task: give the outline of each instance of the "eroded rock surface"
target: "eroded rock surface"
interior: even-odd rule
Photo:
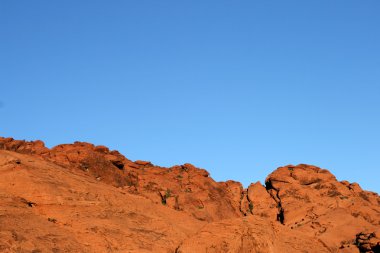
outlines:
[[[0,252],[293,252],[379,252],[380,197],[375,193],[362,190],[358,184],[345,181],[340,182],[327,170],[309,165],[290,165],[279,168],[269,175],[263,185],[259,182],[253,183],[246,189],[237,181],[215,182],[206,170],[187,164],[166,168],[157,166],[148,161],[131,161],[117,151],[112,151],[105,147],[82,142],[59,145],[50,149],[41,141],[23,141],[0,137]]]

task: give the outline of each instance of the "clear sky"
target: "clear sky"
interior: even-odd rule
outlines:
[[[208,170],[216,181],[231,179],[240,181],[245,185],[265,178],[271,171],[282,165],[306,163],[329,169],[341,180],[357,181],[366,189],[380,193],[380,0],[371,0],[227,1],[223,0],[165,1],[101,1],[1,0],[0,6],[0,135],[29,140],[42,139],[49,147],[78,140],[105,145],[118,150],[132,160],[149,160],[158,165],[167,166],[188,162]]]

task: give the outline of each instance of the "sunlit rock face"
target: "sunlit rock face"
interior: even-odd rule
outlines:
[[[358,184],[345,181],[339,182],[328,170],[309,165],[288,165],[277,169],[266,178],[265,185],[257,182],[244,189],[241,183],[233,181],[215,182],[206,170],[187,164],[166,168],[157,166],[147,161],[131,161],[117,151],[112,151],[105,147],[81,142],[59,145],[50,149],[41,141],[23,141],[0,137],[0,252],[195,252],[380,252],[380,199],[378,194],[362,190]]]

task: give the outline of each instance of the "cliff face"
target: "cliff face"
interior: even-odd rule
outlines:
[[[329,171],[310,165],[285,166],[277,169],[267,177],[264,186],[257,182],[244,189],[240,183],[235,181],[215,182],[207,171],[187,164],[165,168],[157,166],[145,161],[131,161],[116,151],[110,151],[107,147],[80,142],[62,145],[49,149],[40,141],[29,142],[14,140],[10,138],[0,138],[0,252],[200,252],[380,252],[380,197],[375,193],[362,190],[358,184],[345,181],[339,182]]]

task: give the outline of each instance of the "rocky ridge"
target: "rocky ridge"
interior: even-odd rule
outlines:
[[[362,190],[358,184],[338,180],[327,170],[304,164],[280,167],[267,177],[263,186],[260,182],[251,184],[246,190],[238,181],[215,182],[206,170],[187,164],[167,168],[156,166],[146,161],[131,161],[117,151],[112,151],[105,147],[82,142],[59,145],[50,149],[41,141],[23,141],[0,137],[0,251],[5,252],[294,252],[380,252],[380,198],[378,194]]]

